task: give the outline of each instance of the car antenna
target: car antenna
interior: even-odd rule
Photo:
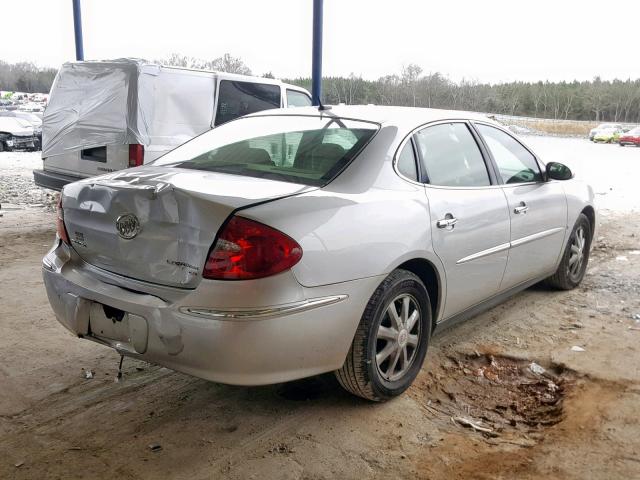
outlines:
[[[332,107],[328,105],[323,105],[320,99],[318,99],[318,110],[320,111],[331,110]]]

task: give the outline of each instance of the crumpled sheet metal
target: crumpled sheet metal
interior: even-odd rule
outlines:
[[[44,112],[42,158],[73,152],[92,147],[117,144],[141,144],[151,151],[157,151],[156,156],[168,151],[211,128],[213,121],[213,108],[216,79],[215,73],[166,68],[136,59],[120,59],[105,61],[75,62],[65,63],[59,71],[52,87],[49,104]]]

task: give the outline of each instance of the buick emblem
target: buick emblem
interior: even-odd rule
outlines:
[[[125,239],[134,239],[141,230],[141,226],[139,221],[137,217],[133,214],[123,214],[117,218],[116,223],[116,228],[118,232],[119,236]]]

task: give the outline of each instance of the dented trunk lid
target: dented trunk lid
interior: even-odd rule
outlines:
[[[63,193],[64,222],[73,248],[85,262],[113,273],[140,280],[174,287],[193,288],[199,283],[208,252],[220,227],[234,210],[258,203],[310,191],[315,187],[265,179],[185,169],[147,166],[83,180],[65,186]]]

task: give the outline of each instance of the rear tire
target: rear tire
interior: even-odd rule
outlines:
[[[592,237],[592,227],[587,216],[581,213],[577,219],[557,270],[553,275],[545,280],[546,284],[554,288],[564,290],[569,290],[573,289],[579,285],[584,277],[588,263]]]
[[[353,394],[372,401],[385,401],[401,394],[412,384],[423,364],[430,338],[432,326],[432,315],[429,296],[425,286],[417,276],[409,271],[399,269],[392,272],[378,287],[369,301],[362,316],[344,364],[335,374],[340,385],[346,390]]]

